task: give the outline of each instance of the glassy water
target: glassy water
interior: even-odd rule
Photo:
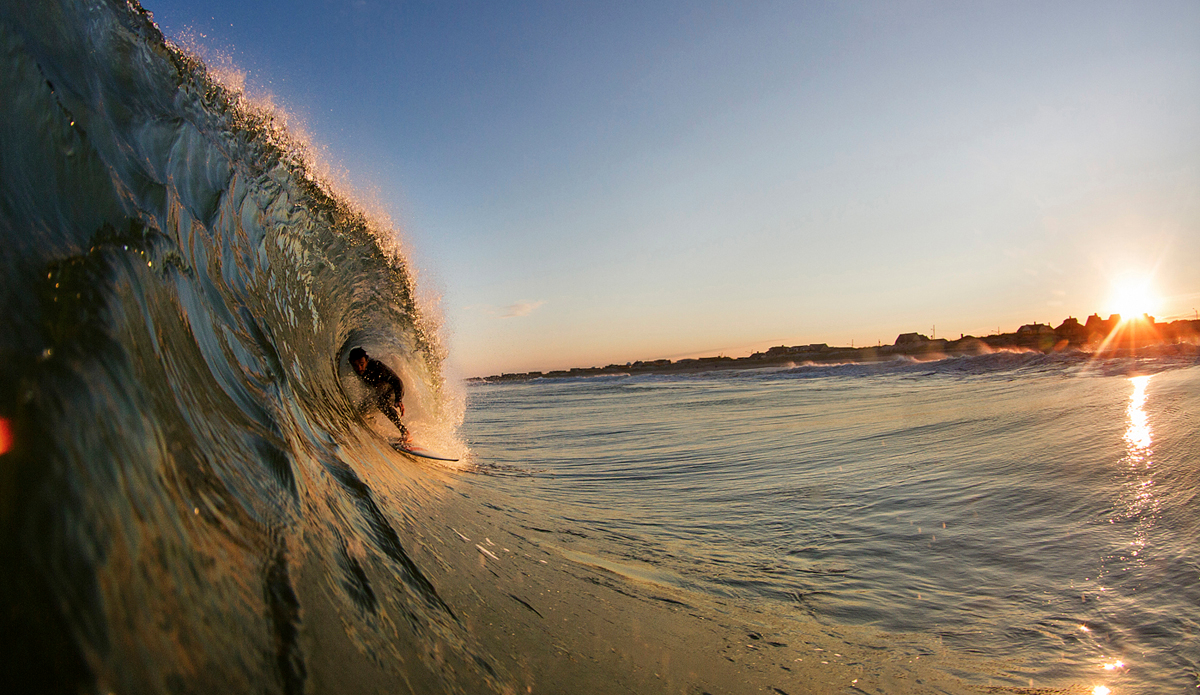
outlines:
[[[921,364],[856,365],[681,376],[606,377],[472,386],[465,432],[491,485],[572,533],[570,548],[608,560],[627,576],[790,612],[797,604],[823,624],[866,626],[888,633],[923,633],[950,649],[995,658],[1001,683],[1039,687],[1105,687],[1121,693],[1181,692],[1197,686],[1200,568],[1197,553],[1200,458],[1194,442],[1200,420],[1200,368],[1134,361],[1093,363],[1077,358],[996,355]],[[985,683],[998,673],[962,674],[968,682]]]

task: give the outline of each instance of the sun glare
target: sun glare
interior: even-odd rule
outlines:
[[[1139,317],[1145,314],[1153,314],[1157,307],[1158,299],[1150,284],[1149,280],[1144,278],[1128,278],[1114,284],[1108,303],[1113,313],[1118,313],[1125,319]]]

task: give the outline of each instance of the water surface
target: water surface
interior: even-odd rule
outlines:
[[[1200,369],[1165,363],[1001,354],[920,364],[809,366],[789,370],[555,380],[473,386],[465,431],[481,467],[493,470],[493,486],[561,524],[560,543],[625,564],[653,580],[790,613],[796,607],[825,624],[862,626],[935,637],[948,648],[1000,659],[1001,683],[1053,687],[1105,685],[1115,692],[1167,692],[1196,686],[1199,564],[1195,561],[1200,463],[1193,440],[1200,401]]]

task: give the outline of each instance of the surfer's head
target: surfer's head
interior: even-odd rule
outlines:
[[[361,374],[366,368],[368,357],[364,349],[360,347],[354,347],[349,354],[349,361],[355,372]]]

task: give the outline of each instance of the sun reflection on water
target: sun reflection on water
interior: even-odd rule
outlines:
[[[1129,452],[1131,457],[1140,462],[1145,458],[1151,443],[1151,433],[1146,412],[1144,407],[1146,399],[1146,388],[1152,376],[1139,376],[1130,378],[1134,388],[1127,411],[1129,418],[1129,424],[1124,437],[1130,448]]]
[[[1146,391],[1152,375],[1130,377],[1133,388],[1127,409],[1128,424],[1123,438],[1126,444],[1125,462],[1133,478],[1129,483],[1129,492],[1124,516],[1129,519],[1141,519],[1133,545],[1132,557],[1136,557],[1139,551],[1145,544],[1147,526],[1152,524],[1158,504],[1151,475],[1152,461],[1152,433],[1146,408]]]
[[[1147,389],[1153,375],[1130,377],[1132,388],[1126,410],[1127,426],[1123,436],[1126,451],[1122,461],[1127,476],[1121,508],[1115,520],[1134,521],[1133,536],[1121,551],[1104,559],[1105,565],[1114,564],[1118,567],[1106,567],[1101,576],[1107,576],[1115,569],[1125,572],[1145,565],[1144,549],[1148,546],[1149,531],[1153,527],[1160,503],[1156,496],[1152,474],[1153,458],[1152,451],[1153,435],[1147,410]],[[1121,659],[1111,659],[1100,663],[1101,669],[1110,674],[1124,674],[1129,667]],[[1109,695],[1113,691],[1106,685],[1094,685],[1092,695]],[[1090,631],[1085,624],[1079,627],[1084,632]]]

